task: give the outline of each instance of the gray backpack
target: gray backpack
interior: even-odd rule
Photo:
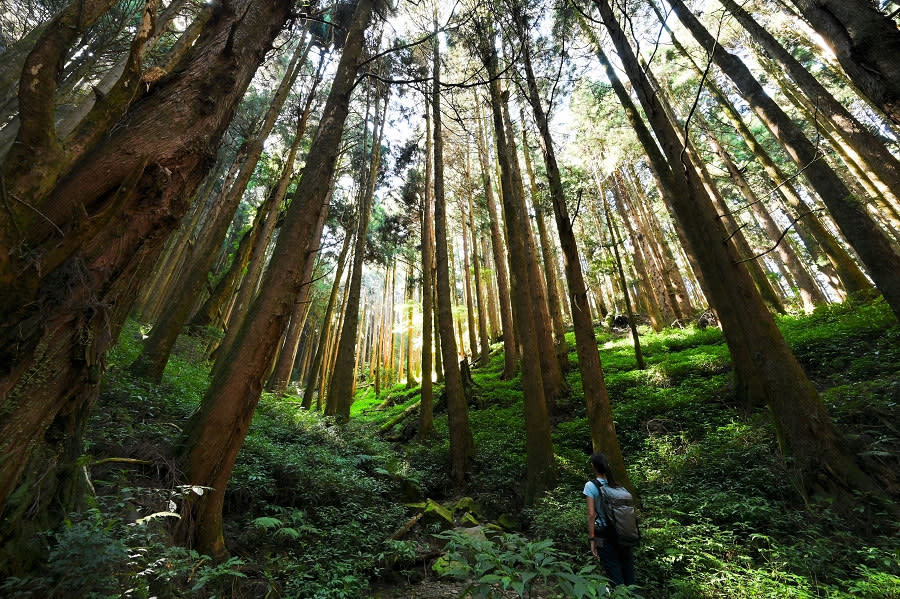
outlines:
[[[606,484],[602,484],[595,479],[590,480],[597,488],[601,499],[604,521],[599,518],[600,511],[598,507],[598,517],[595,523],[595,534],[614,539],[622,546],[636,546],[640,544],[640,533],[637,523],[633,497],[631,493],[624,487],[613,487]]]

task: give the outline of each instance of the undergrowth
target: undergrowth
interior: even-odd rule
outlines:
[[[389,443],[378,429],[418,401],[419,389],[399,384],[376,394],[362,383],[347,427],[299,408],[299,397],[263,396],[229,485],[225,507],[225,531],[232,557],[223,564],[173,544],[170,531],[184,489],[175,456],[181,432],[208,384],[208,365],[191,363],[190,339],[181,341],[185,356],[173,355],[160,386],[133,379],[125,369],[140,350],[141,327],[130,322],[112,353],[102,395],[92,417],[84,457],[96,494],[90,508],[41,538],[50,556],[46,569],[31,576],[1,582],[0,594],[12,597],[80,596],[85,597],[363,597],[371,595],[373,580],[422,578],[420,556],[449,539],[452,557],[442,572],[469,579],[472,592],[486,594],[499,585],[518,591],[531,569],[517,560],[525,551],[540,550],[554,559],[539,573],[542,596],[566,596],[565,580],[597,585],[597,562],[588,554],[581,489],[588,475],[589,434],[578,368],[566,374],[573,392],[559,401],[553,433],[560,482],[531,506],[524,506],[525,440],[520,378],[501,380],[502,346],[495,345],[489,364],[473,370],[476,401],[469,411],[476,451],[466,493],[481,506],[482,517],[521,532],[494,546],[432,536],[443,526],[422,520],[404,540],[387,540],[416,511],[406,505],[428,497],[442,501],[456,498],[446,473],[449,445],[446,413],[436,413],[434,434],[423,442]],[[733,397],[728,351],[719,329],[675,329],[657,333],[640,328],[647,369],[637,371],[630,337],[601,330],[598,341],[622,450],[639,495],[643,543],[636,556],[640,596],[652,598],[900,598],[900,550],[895,521],[883,513],[860,506],[835,506],[818,497],[806,506],[791,486],[766,409],[748,410]],[[781,317],[777,322],[862,464],[886,472],[899,471],[900,328],[884,302],[823,306],[807,317]],[[895,498],[900,487],[889,475],[884,481]],[[108,461],[122,456],[137,462]],[[486,569],[475,578],[475,564]]]

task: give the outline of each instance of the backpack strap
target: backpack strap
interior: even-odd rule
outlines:
[[[590,481],[597,488],[601,505],[595,505],[595,510],[598,514],[602,513],[604,520],[608,520],[606,513],[606,498],[605,494],[603,490],[603,485],[595,479],[591,479]]]

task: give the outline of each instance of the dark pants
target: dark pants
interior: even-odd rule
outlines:
[[[635,583],[634,560],[631,547],[623,547],[613,540],[604,540],[602,546],[598,550],[600,558],[603,563],[607,575],[613,587],[621,584],[632,585]]]

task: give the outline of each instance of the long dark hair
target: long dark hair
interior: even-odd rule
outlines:
[[[596,452],[590,456],[590,463],[596,472],[600,475],[604,476],[610,486],[615,487],[621,486],[616,481],[608,460],[604,454],[600,452]]]

